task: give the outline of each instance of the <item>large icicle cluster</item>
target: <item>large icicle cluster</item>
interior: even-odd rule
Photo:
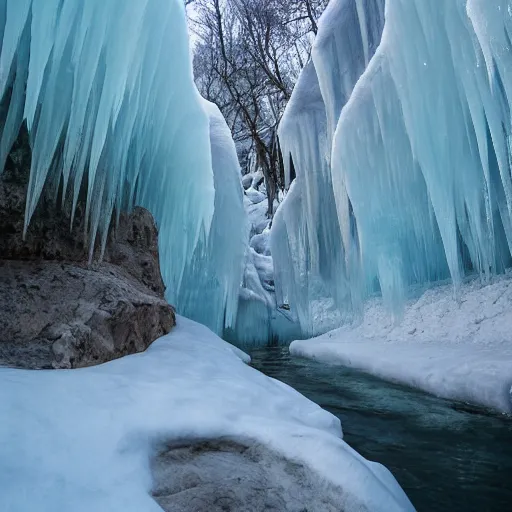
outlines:
[[[455,284],[459,283],[466,269],[474,269],[483,274],[501,270],[511,262],[509,245],[512,241],[510,226],[511,198],[510,152],[509,148],[511,125],[509,100],[511,91],[510,69],[512,62],[510,43],[512,24],[509,2],[500,0],[454,1],[434,5],[429,2],[389,0],[386,9],[386,23],[382,44],[343,111],[338,124],[333,149],[333,179],[337,193],[346,186],[357,221],[363,266],[368,279],[378,278],[385,299],[398,304],[407,284],[429,281],[449,270]],[[337,202],[340,218],[346,218],[347,212],[342,202]]]
[[[180,305],[180,312],[186,316],[206,325],[215,332],[221,334],[225,328],[234,328],[237,315],[239,293],[242,281],[244,256],[248,241],[247,232],[247,218],[244,210],[240,168],[234,142],[229,127],[217,106],[203,99],[203,106],[209,117],[211,149],[215,190],[214,213],[209,233],[202,231],[200,239],[192,258],[185,267],[184,276],[176,302]]]
[[[466,273],[475,271],[484,276],[501,271],[511,264],[512,232],[511,122],[510,101],[512,97],[512,2],[508,0],[456,0],[433,2],[421,0],[386,0],[385,25],[378,49],[383,2],[366,0],[333,0],[323,17],[312,58],[326,110],[328,142],[334,126],[334,137],[321,157],[328,160],[344,251],[345,268],[336,281],[341,293],[346,286],[351,300],[379,290],[394,312],[398,312],[411,284],[423,285],[450,275],[456,287]],[[300,155],[300,141],[318,139],[313,123],[307,133],[299,136],[290,115],[297,117],[290,105],[279,133],[297,169],[297,183],[302,197],[308,194],[308,182],[325,183],[324,177],[319,180],[318,147],[305,148],[306,155]],[[287,240],[296,243],[298,230],[287,226]],[[300,214],[309,219],[313,214],[304,199]],[[317,219],[317,227],[333,223],[325,217]],[[282,289],[290,285],[290,279],[283,273]],[[316,99],[307,108],[311,111],[318,108]],[[339,258],[333,245],[331,258]],[[273,246],[276,267],[278,254]],[[304,71],[302,81],[310,80]]]
[[[240,281],[235,271],[231,282],[222,250],[210,255],[205,247],[214,217],[214,206],[221,206],[225,215],[232,204],[236,215],[243,215],[237,194],[217,200],[215,196],[209,133],[209,117],[194,86],[190,61],[186,20],[182,0],[0,0],[0,95],[3,99],[0,114],[0,171],[23,121],[27,122],[33,154],[26,208],[26,226],[30,221],[43,190],[57,197],[60,189],[63,200],[74,212],[81,188],[86,187],[86,228],[91,254],[97,240],[104,247],[112,215],[140,204],[151,211],[158,225],[162,273],[168,289],[168,298],[182,311],[180,301],[184,286],[201,287],[201,282],[190,283],[190,263],[200,251],[220,281],[219,302],[207,316],[221,316],[222,306],[231,303],[232,289]],[[227,322],[232,323],[233,307],[228,305]]]
[[[384,24],[384,0],[369,0],[365,2],[350,0],[332,0],[319,22],[319,32],[313,47],[312,59],[303,70],[284,115],[278,132],[284,157],[286,179],[289,184],[293,168],[296,178],[276,215],[272,231],[272,249],[276,278],[276,293],[280,302],[289,304],[292,314],[299,322],[305,334],[310,335],[334,326],[331,321],[339,321],[335,313],[336,309],[343,311],[352,310],[352,303],[360,294],[347,278],[346,260],[358,257],[354,252],[345,254],[337,215],[331,175],[331,154],[332,140],[340,112],[378,45]]]
[[[280,305],[292,305],[291,313],[300,324],[305,334],[314,334],[313,313],[319,300],[325,297],[336,297],[337,283],[344,280],[344,259],[329,167],[326,113],[313,63],[311,61],[303,71],[281,123],[279,133],[283,154],[287,156],[285,160],[285,175],[290,177],[292,164],[297,177],[292,184],[285,200],[276,213],[272,231],[272,252],[275,262],[275,276],[277,301]]]

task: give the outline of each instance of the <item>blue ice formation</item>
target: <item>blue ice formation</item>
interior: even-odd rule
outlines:
[[[0,94],[3,108],[0,112],[0,171],[4,168],[7,156],[24,120],[27,124],[33,156],[26,206],[25,230],[29,224],[42,192],[63,190],[63,200],[70,202],[74,213],[81,188],[87,186],[86,227],[91,256],[96,242],[103,249],[113,215],[139,204],[151,211],[158,225],[161,265],[169,301],[194,318],[199,318],[220,333],[221,326],[232,324],[236,310],[237,298],[233,290],[239,286],[243,252],[239,246],[244,235],[244,212],[235,178],[239,171],[232,146],[219,144],[227,156],[218,156],[218,138],[209,143],[212,124],[222,124],[218,118],[212,122],[211,109],[205,107],[193,83],[184,6],[182,0],[0,0]],[[220,219],[237,218],[228,240],[218,241]],[[204,300],[198,301],[186,291],[191,287],[208,291]],[[228,180],[230,195],[214,185],[221,180]],[[205,273],[197,268],[207,266],[214,271],[204,284]],[[215,306],[209,304],[215,286]]]
[[[285,343],[303,336],[297,321],[291,317],[281,303],[277,303],[274,282],[274,268],[270,248],[271,220],[267,215],[268,203],[262,171],[255,164],[251,172],[243,176],[243,181],[245,188],[243,200],[248,220],[248,238],[249,242],[246,246],[244,267],[241,282],[236,321],[230,328],[225,330],[224,336],[227,340],[244,347],[265,345],[269,343]]]
[[[176,300],[182,314],[208,326],[216,333],[221,334],[227,329],[233,328],[236,324],[239,297],[244,269],[245,253],[248,241],[247,222],[243,201],[240,167],[234,142],[229,127],[217,106],[203,99],[203,106],[209,117],[210,139],[215,191],[214,212],[209,232],[201,232],[200,240],[191,258],[185,266],[183,279]]]
[[[326,300],[338,314],[353,309],[371,293],[380,292],[393,313],[398,315],[412,285],[426,286],[442,278],[451,277],[456,288],[466,274],[476,272],[484,279],[512,265],[512,243],[511,106],[512,88],[512,3],[508,0],[452,0],[448,1],[400,0],[359,0],[332,0],[322,17],[310,64],[305,68],[283,118],[279,133],[286,163],[292,161],[297,177],[275,219],[272,237],[272,252],[276,269],[276,290],[284,296],[306,332],[320,331],[322,321],[310,307],[315,301]],[[332,209],[334,197],[335,217],[328,213],[327,201]]]

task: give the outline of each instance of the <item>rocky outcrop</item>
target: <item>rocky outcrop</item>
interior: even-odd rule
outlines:
[[[162,299],[144,289],[115,265],[105,264],[92,268],[75,264],[48,261],[36,262],[27,262],[0,260],[0,362],[5,365],[30,368],[72,368],[101,363],[128,354],[145,350],[152,341],[169,331],[174,324],[172,308]]]
[[[88,265],[88,251],[84,235],[84,203],[79,200],[74,221],[70,227],[70,213],[66,203],[61,207],[54,204],[53,200],[43,196],[24,238],[23,233],[25,203],[31,157],[26,130],[22,130],[0,177],[0,364],[28,368],[76,368],[104,362],[128,354],[144,350],[153,341],[170,330],[175,323],[174,309],[164,301],[164,285],[160,274],[157,230],[151,215],[146,209],[136,208],[130,215],[122,214],[116,229],[112,227],[103,261]]]

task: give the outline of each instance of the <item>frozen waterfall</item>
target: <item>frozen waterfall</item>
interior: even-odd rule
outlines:
[[[430,2],[419,0],[379,0],[332,0],[322,17],[310,64],[303,72],[281,124],[279,133],[286,161],[292,160],[298,176],[276,218],[272,240],[272,251],[276,269],[276,288],[284,295],[307,333],[324,330],[310,303],[323,297],[339,312],[350,311],[371,293],[380,292],[394,314],[398,314],[412,285],[424,286],[445,277],[451,277],[456,288],[466,274],[476,272],[484,278],[511,266],[512,230],[511,124],[510,101],[512,90],[512,2],[505,0],[461,0]],[[333,197],[337,215],[330,216],[326,202],[333,208]]]
[[[218,334],[222,334],[225,328],[233,328],[236,322],[240,287],[242,282],[244,257],[248,241],[247,230],[247,217],[244,210],[240,168],[235,146],[229,127],[217,106],[203,99],[203,106],[209,117],[211,149],[215,189],[214,212],[209,234],[203,231],[193,256],[187,263],[184,272],[184,277],[176,301],[184,315],[209,327]]]
[[[236,158],[231,142],[221,140],[227,136],[217,113],[205,107],[193,83],[184,6],[182,0],[140,0],[132,3],[121,0],[0,0],[0,97],[0,171],[4,166],[7,156],[23,122],[27,123],[32,151],[32,165],[26,205],[26,230],[43,190],[57,198],[61,189],[62,201],[70,204],[73,216],[81,188],[86,187],[86,228],[91,258],[97,242],[103,250],[113,215],[139,204],[151,211],[158,225],[161,266],[169,300],[181,311],[191,312],[189,288],[208,290],[193,314],[220,333],[222,324],[232,325],[236,311],[236,290],[239,286],[243,252],[240,248],[244,234],[244,218]],[[219,222],[229,216],[238,220],[231,227],[229,240],[219,241]],[[215,289],[215,305],[209,305],[213,285]],[[216,126],[225,133],[210,137]],[[226,189],[214,186],[217,181],[226,182]],[[204,283],[206,267],[213,271]]]
[[[361,300],[357,279],[353,272],[349,281],[348,261],[358,259],[357,246],[350,245],[345,248],[342,242],[341,229],[345,229],[347,237],[356,237],[355,223],[341,224],[337,214],[331,169],[331,148],[336,125],[342,108],[379,44],[384,22],[384,0],[369,0],[364,4],[351,0],[332,0],[320,20],[318,34],[313,46],[312,58],[302,72],[279,127],[279,136],[284,158],[286,179],[289,185],[292,165],[297,176],[275,217],[272,233],[272,253],[274,258],[276,293],[280,302],[288,304],[293,317],[299,322],[305,335],[313,335],[334,327],[341,321],[340,315],[350,314]]]

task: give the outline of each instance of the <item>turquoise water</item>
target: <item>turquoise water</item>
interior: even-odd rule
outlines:
[[[497,415],[483,409],[431,396],[419,391],[384,381],[356,371],[338,366],[331,366],[290,356],[287,347],[267,347],[250,352],[253,366],[264,373],[288,384],[339,418],[342,423],[345,440],[366,458],[382,463],[390,469],[419,512],[512,512],[512,418]]]

